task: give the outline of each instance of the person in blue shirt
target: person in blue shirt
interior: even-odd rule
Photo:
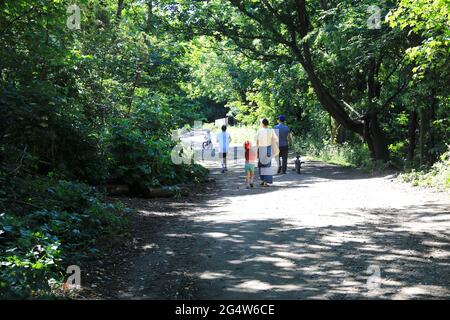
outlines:
[[[285,116],[281,114],[278,118],[278,124],[274,126],[275,132],[277,133],[279,142],[279,148],[280,152],[279,157],[278,174],[283,173],[281,174],[286,174],[287,169],[288,153],[289,145],[291,142],[291,135],[289,127],[285,123]]]

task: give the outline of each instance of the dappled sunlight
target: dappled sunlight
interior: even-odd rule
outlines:
[[[195,283],[197,299],[349,299],[358,298],[377,299],[430,297],[435,298],[449,297],[450,277],[450,228],[446,228],[450,220],[450,211],[445,201],[421,203],[422,199],[415,192],[402,194],[402,186],[379,184],[382,178],[365,179],[360,187],[361,192],[348,195],[345,189],[335,190],[323,181],[314,181],[314,175],[321,175],[320,171],[310,170],[305,165],[304,174],[299,176],[284,177],[286,185],[298,183],[308,185],[302,188],[280,187],[245,191],[237,187],[243,186],[241,177],[229,172],[232,182],[223,196],[220,192],[209,194],[202,201],[186,204],[181,200],[175,200],[166,214],[159,217],[149,214],[151,208],[145,209],[144,219],[161,219],[163,225],[171,226],[173,222],[178,221],[168,232],[159,233],[159,242],[150,241],[141,245],[147,252],[159,256],[161,263],[154,267],[171,277],[177,276],[187,283]],[[339,187],[341,182],[361,184],[360,179],[338,179],[342,173],[337,173],[333,187]],[[371,277],[377,267],[381,275],[375,286],[371,286]],[[218,183],[222,186],[224,176],[220,176]],[[327,200],[330,195],[336,195],[331,202]],[[366,188],[373,190],[368,194],[364,194]],[[315,182],[307,184],[309,178]],[[145,266],[148,258],[143,257]],[[155,209],[155,214],[162,213]]]
[[[143,247],[142,245],[142,249],[145,251],[148,250],[152,250],[159,249],[159,246],[157,244],[153,243],[149,244],[145,244]]]
[[[237,285],[231,289],[226,290],[240,292],[256,293],[260,291],[266,291],[270,290],[276,292],[298,291],[302,289],[302,285],[287,284],[285,285],[273,285],[257,280],[249,280]]]
[[[272,288],[272,285],[269,284],[258,280],[248,280],[234,287],[233,289],[238,291],[251,292],[255,292],[263,290],[268,290]],[[232,289],[227,289],[230,290]]]
[[[192,235],[191,234],[181,233],[178,234],[172,233],[168,234],[165,234],[166,237],[174,237],[179,238],[192,237]]]
[[[229,278],[230,276],[230,272],[225,272],[227,273],[221,272],[212,272],[206,271],[204,272],[199,274],[198,277],[201,279],[212,280],[216,279]]]
[[[167,212],[150,211],[148,210],[141,210],[137,211],[141,214],[143,214],[145,216],[151,216],[160,217],[169,216],[173,216],[173,213]]]
[[[343,233],[334,233],[336,234],[329,235],[325,235],[320,239],[325,243],[331,245],[331,246],[340,245],[345,242],[353,242],[366,243],[370,241],[370,237],[366,236],[362,237],[362,236],[358,237],[351,235]]]
[[[296,227],[282,219],[260,220],[241,220],[239,224],[232,220],[227,223],[220,221],[204,221],[204,219],[196,219],[192,222],[204,228],[226,230],[218,237],[214,232],[201,234],[202,237],[210,237],[216,239],[222,250],[215,252],[214,247],[207,251],[223,262],[217,265],[219,272],[211,281],[228,279],[227,284],[223,289],[236,297],[254,298],[263,296],[269,298],[295,298],[296,294],[306,297],[319,299],[361,297],[371,298],[392,297],[405,283],[406,277],[414,279],[427,270],[435,270],[436,275],[445,273],[448,267],[433,264],[423,256],[439,250],[439,254],[435,258],[448,259],[450,248],[427,233],[409,234],[395,233],[391,230],[400,222],[387,218],[383,228],[373,223],[355,222],[351,225],[328,225],[320,227]],[[440,276],[417,291],[411,289],[405,293],[398,293],[402,296],[420,295],[437,296],[444,293],[445,284],[448,279],[448,274],[444,281]],[[370,275],[367,271],[368,265],[379,265],[381,272],[380,287],[368,290],[367,283]],[[423,239],[422,247],[409,247],[412,235]],[[243,241],[236,248],[234,244],[227,244],[229,240],[236,236]],[[435,243],[441,245],[432,249]],[[436,291],[435,286],[442,289]]]
[[[215,238],[223,238],[228,236],[228,234],[217,232],[208,232],[203,234],[206,236],[207,236]]]
[[[428,296],[430,292],[433,292],[435,296],[448,296],[450,291],[441,286],[423,285],[420,284],[418,285],[408,287],[400,288],[398,293],[397,293],[391,298],[400,300],[407,299],[416,298],[420,298],[424,296]]]
[[[280,258],[263,256],[259,256],[254,258],[244,260],[244,262],[261,262],[270,263],[277,267],[285,269],[287,268],[289,269],[296,266],[296,264],[289,260]]]

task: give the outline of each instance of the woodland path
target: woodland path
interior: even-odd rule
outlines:
[[[140,299],[339,299],[370,298],[381,299],[450,298],[450,198],[448,193],[437,193],[396,182],[388,175],[374,176],[352,169],[311,161],[304,164],[300,176],[293,171],[292,158],[288,174],[275,176],[273,186],[266,188],[257,186],[249,191],[245,189],[242,162],[230,162],[230,171],[222,175],[214,163],[207,163],[216,182],[204,186],[195,196],[176,199],[120,199],[137,210],[132,227],[134,241],[131,249],[124,254],[114,253],[86,278],[88,288],[97,298]],[[380,270],[380,279],[375,276]]]

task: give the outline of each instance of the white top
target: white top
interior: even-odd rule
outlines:
[[[257,135],[257,140],[260,147],[262,147],[271,146],[272,144],[273,139],[276,139],[276,135],[273,129],[269,128],[262,128],[258,130]]]
[[[219,144],[219,153],[224,153],[228,152],[230,139],[230,136],[228,132],[220,132],[217,136],[217,141]]]

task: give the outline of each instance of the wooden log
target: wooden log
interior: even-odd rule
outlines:
[[[149,188],[144,192],[143,196],[147,198],[154,198],[167,197],[171,197],[175,195],[174,191],[168,188]]]
[[[145,190],[142,194],[143,197],[148,198],[162,198],[173,197],[179,195],[187,195],[188,193],[186,188],[181,188],[177,186],[172,186],[168,187],[164,187],[158,188],[150,187]]]
[[[110,184],[106,186],[106,191],[108,195],[125,195],[129,194],[129,186],[124,184]]]

